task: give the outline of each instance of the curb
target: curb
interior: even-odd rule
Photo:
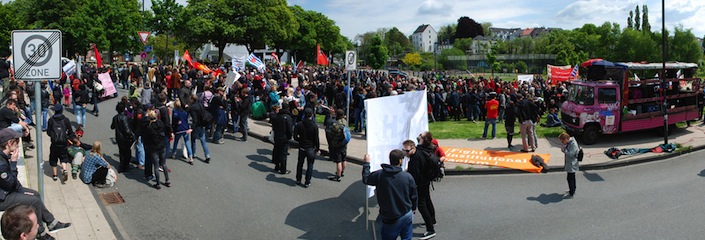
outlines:
[[[679,152],[675,152],[668,154],[663,154],[631,160],[615,161],[600,163],[580,165],[580,171],[591,170],[601,170],[610,169],[645,163],[668,159],[701,150],[705,149],[705,145],[698,146],[693,146],[690,150]],[[512,174],[536,174],[534,173],[514,169],[498,168],[485,168],[487,169],[462,170],[446,169],[445,174],[450,176],[469,175],[489,175]],[[266,136],[250,131],[248,135],[269,143],[268,136]],[[365,163],[362,159],[355,157],[347,156],[347,161],[353,163],[360,165]],[[549,172],[564,172],[564,168],[555,166],[553,167],[549,167]],[[290,147],[298,147],[298,142],[290,139]],[[320,149],[322,155],[328,156],[328,151]]]

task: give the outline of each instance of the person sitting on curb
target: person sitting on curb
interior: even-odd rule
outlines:
[[[73,160],[71,162],[72,166],[72,170],[71,174],[73,179],[77,179],[77,175],[85,156],[87,155],[87,151],[89,151],[93,148],[87,144],[83,144],[80,140],[77,133],[77,135],[71,138],[70,141],[71,146],[69,146],[68,151],[69,158]]]
[[[37,219],[41,219],[42,223],[46,223],[49,231],[53,232],[70,227],[72,223],[64,223],[57,221],[52,213],[48,211],[41,199],[37,191],[23,187],[17,177],[17,161],[20,155],[18,146],[19,139],[23,135],[9,128],[0,130],[0,142],[2,149],[0,152],[0,191],[0,211],[4,211],[14,206],[23,204],[32,206],[36,211]],[[44,239],[53,240],[54,238],[48,234],[44,224],[40,223],[38,229],[38,235],[37,239]]]
[[[89,154],[86,155],[83,164],[82,163],[81,179],[84,183],[88,184],[92,184],[97,187],[102,188],[112,186],[117,179],[117,175],[115,174],[111,167],[104,158],[101,149],[101,145],[102,145],[99,141],[95,141]],[[107,181],[109,177],[111,181]],[[112,173],[109,172],[113,171]]]
[[[549,114],[548,114],[546,123],[541,123],[540,125],[543,127],[559,127],[562,125],[562,121],[559,118],[557,114],[557,109],[553,108],[552,108],[550,109],[549,110]]]

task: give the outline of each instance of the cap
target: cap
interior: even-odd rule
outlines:
[[[313,114],[313,110],[310,108],[306,108],[305,107],[304,112],[305,117],[311,117]]]
[[[62,105],[57,103],[58,104],[55,104],[54,108],[55,114],[61,114],[63,111],[63,107]]]
[[[22,135],[22,133],[17,132],[14,130],[10,128],[7,128],[0,130],[0,144],[3,144],[13,139],[16,139],[21,137]]]

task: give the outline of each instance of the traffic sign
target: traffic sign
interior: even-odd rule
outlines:
[[[345,60],[345,66],[346,70],[351,71],[356,70],[357,61],[356,60],[357,56],[355,51],[346,51]]]
[[[147,31],[139,31],[138,34],[143,44],[146,44],[147,40],[151,33]]]
[[[150,45],[146,45],[148,46],[144,46],[144,52],[150,53],[151,51],[152,53],[153,47]]]
[[[141,57],[143,61],[147,58],[147,53],[146,52],[142,52],[140,55],[140,57]]]
[[[29,80],[38,80],[57,79],[61,78],[62,68],[61,60],[62,42],[62,33],[58,30],[16,30],[12,32],[13,69],[16,79]]]

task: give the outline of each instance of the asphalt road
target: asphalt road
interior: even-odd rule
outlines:
[[[134,170],[126,175],[122,175],[114,189],[97,189],[98,192],[117,191],[124,197],[126,203],[108,206],[115,214],[121,233],[132,239],[372,239],[371,230],[365,230],[365,191],[360,179],[361,166],[350,164],[341,183],[325,180],[334,170],[333,162],[317,159],[311,188],[305,189],[295,185],[294,178],[297,150],[291,149],[288,166],[292,174],[279,176],[271,171],[271,145],[251,137],[247,143],[233,140],[232,134],[226,133],[226,143],[222,145],[210,144],[212,159],[210,165],[197,160],[192,167],[183,160],[168,160],[172,187],[156,190],[142,180],[142,170]],[[705,164],[699,152],[667,160],[609,170],[577,173],[577,195],[572,199],[563,199],[562,195],[567,188],[565,173],[496,175],[492,176],[452,176],[436,184],[431,196],[436,206],[438,239],[703,239],[705,220],[702,185],[705,180]],[[101,140],[104,144],[104,151],[113,165],[118,165],[117,146],[110,143],[113,134],[109,127],[116,98],[99,104],[102,110],[100,117],[89,116],[84,141]],[[423,222],[417,213],[415,236],[420,236],[425,230],[417,225]],[[203,158],[203,153],[199,143],[197,157]],[[371,208],[373,218],[378,210]],[[369,205],[376,205],[373,198]]]

